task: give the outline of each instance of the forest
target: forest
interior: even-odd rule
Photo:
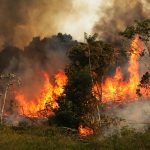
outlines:
[[[0,150],[150,150],[150,0],[47,0],[0,0]]]
[[[0,115],[1,121],[0,132],[0,146],[4,149],[83,149],[139,149],[146,150],[150,149],[150,118],[149,113],[150,85],[150,49],[149,45],[150,37],[150,19],[145,19],[141,21],[136,21],[123,31],[118,33],[121,40],[119,44],[105,40],[101,40],[97,33],[91,35],[84,33],[84,42],[73,39],[71,35],[59,33],[50,37],[41,38],[35,36],[30,43],[23,49],[7,44],[5,44],[0,52]]]

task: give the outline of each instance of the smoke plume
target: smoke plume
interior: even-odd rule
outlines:
[[[64,17],[70,12],[72,5],[71,1],[65,0],[60,1],[58,0],[26,0],[28,1],[20,0],[1,0],[0,3],[0,33],[0,38],[1,44],[6,43],[12,44],[16,46],[22,47],[28,43],[30,41],[31,41],[32,37],[39,35],[41,36],[45,36],[53,34],[57,32],[58,26],[60,22],[62,22]]]
[[[135,20],[139,20],[139,21],[149,17],[149,11],[150,1],[148,0],[131,0],[133,1],[127,0],[123,0],[125,1],[119,0],[110,0],[112,1],[108,1],[100,7],[99,13],[100,17],[99,21],[96,23],[92,31],[100,34],[100,38],[107,41],[112,43],[116,46],[122,47],[122,43],[123,44],[120,37],[118,33],[122,31],[128,26],[133,24]]]
[[[96,12],[101,0],[96,0],[90,1],[86,0],[82,2],[78,0],[41,0],[1,0],[0,3],[0,46],[7,44],[16,46],[22,48],[27,45],[29,41],[31,41],[33,37],[37,36],[44,37],[50,36],[58,33],[59,32],[70,34],[77,39],[83,39],[84,35],[84,32],[90,32],[97,17]]]
[[[20,89],[25,95],[27,99],[31,100],[37,97],[41,90],[44,81],[43,74],[44,73],[48,74],[50,80],[53,85],[54,83],[54,75],[60,70],[64,70],[65,66],[69,63],[69,60],[66,54],[69,49],[77,42],[75,41],[74,41],[70,35],[69,35],[58,33],[59,34],[48,38],[40,39],[40,37],[35,37],[29,44],[29,45],[24,48],[24,51],[18,48],[12,46],[8,46],[3,49],[0,53],[0,74],[3,73],[15,73],[20,79],[21,77],[21,87],[19,87],[19,91]],[[10,107],[10,101],[7,100],[8,104],[8,110]],[[11,99],[12,95],[7,99]],[[1,86],[3,86],[3,84],[0,85]]]
[[[108,126],[110,127],[103,130],[103,134],[104,136],[108,136],[118,133],[116,134],[120,134],[122,130],[123,129],[125,128],[133,130],[140,132],[142,132],[149,128],[150,120],[150,103],[149,99],[144,99],[146,100],[140,99],[142,100],[121,104],[123,105],[118,105],[112,104],[110,110],[107,110],[106,114],[110,116],[112,116],[112,118],[118,118],[118,123],[116,124],[111,124],[111,126]]]

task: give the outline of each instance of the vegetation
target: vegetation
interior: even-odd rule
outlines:
[[[5,91],[4,92],[3,96],[4,94],[3,102],[0,103],[1,104],[1,108],[0,121],[1,125],[3,122],[3,115],[5,107],[7,94],[10,87],[10,86],[14,86],[14,84],[20,85],[20,79],[15,76],[17,75],[13,74],[4,74],[0,75],[0,82],[2,83],[3,87],[0,88],[4,90],[1,91]]]
[[[64,95],[60,97],[58,101],[60,108],[55,112],[56,116],[55,118],[58,125],[72,127],[77,128],[80,124],[84,124],[90,127],[96,127],[97,122],[100,122],[102,118],[102,102],[101,104],[102,96],[102,84],[105,77],[110,66],[114,64],[119,53],[117,49],[113,48],[111,44],[98,40],[97,39],[97,33],[91,36],[85,35],[85,39],[86,43],[76,43],[74,47],[68,52],[68,56],[70,60],[70,64],[66,69],[66,74],[68,77],[68,83],[65,89]],[[124,37],[130,40],[137,34],[139,34],[141,40],[147,45],[150,37],[150,20],[148,19],[140,22],[136,21],[134,25],[133,25],[126,28],[125,31],[120,33]],[[146,72],[143,76],[139,84],[139,88],[137,90],[137,95],[142,96],[140,88],[145,88],[145,90],[149,91],[149,85],[150,79],[149,72]],[[97,87],[98,102],[93,95],[92,90],[93,85],[101,85]],[[144,56],[143,52],[140,56]],[[148,51],[149,51],[148,45],[147,47]]]
[[[95,34],[91,36],[85,35],[86,43],[80,43],[76,41],[72,41],[72,37],[69,35],[63,35],[60,33],[51,39],[44,39],[41,41],[39,37],[35,38],[26,49],[26,57],[32,58],[38,48],[37,56],[38,60],[41,64],[45,63],[46,66],[47,62],[43,62],[43,58],[49,59],[46,54],[47,53],[42,54],[42,46],[49,41],[59,43],[61,43],[63,48],[66,49],[66,47],[70,49],[67,53],[70,60],[70,64],[66,67],[65,72],[68,78],[68,82],[65,88],[64,94],[58,99],[60,109],[54,110],[55,116],[49,117],[49,124],[52,126],[27,127],[24,123],[18,127],[10,127],[0,126],[0,149],[17,150],[31,150],[35,149],[39,150],[56,149],[67,150],[65,149],[99,150],[114,150],[128,150],[132,149],[137,150],[150,150],[150,129],[148,129],[144,132],[138,132],[125,128],[120,131],[112,135],[105,137],[97,132],[97,134],[87,137],[81,137],[76,130],[80,124],[87,126],[94,129],[99,125],[100,120],[106,117],[102,115],[103,107],[101,102],[102,98],[102,84],[104,79],[108,72],[109,67],[114,64],[118,55],[118,50],[114,48],[111,44],[103,41],[97,40],[97,35]],[[146,45],[149,40],[150,35],[149,34],[150,29],[149,26],[149,20],[146,20],[142,22],[136,22],[136,24],[127,28],[124,32],[120,34],[127,38],[131,39],[134,35],[138,33]],[[143,76],[139,85],[140,86],[146,88],[150,81],[150,75],[147,71]],[[99,96],[98,99],[94,97],[92,91],[93,85],[97,85],[99,84],[101,88],[97,88],[97,92]],[[7,95],[7,91],[11,83],[12,79],[10,75],[6,76],[7,82],[6,86],[5,95]],[[5,104],[6,96],[5,96],[3,101],[3,108],[1,111],[1,123],[3,119],[2,119]],[[58,126],[62,126],[66,127],[75,128],[75,132],[72,131],[72,129],[68,130]],[[137,94],[141,97],[140,89],[137,89]],[[30,55],[30,48],[32,46],[33,51]],[[37,43],[44,44],[40,47]],[[1,80],[5,76],[0,76]],[[56,49],[54,44],[53,46],[54,50]],[[14,80],[15,76],[12,76]],[[57,127],[54,127],[55,124]],[[33,58],[33,60],[37,58]]]
[[[135,24],[132,25],[127,27],[125,30],[126,31],[124,31],[119,34],[129,39],[132,39],[133,38],[135,34],[139,34],[140,35],[140,39],[147,44],[147,43],[150,39],[150,19],[146,19],[142,21],[136,21]]]
[[[136,34],[138,34],[140,39],[144,42],[146,48],[149,54],[150,57],[150,49],[149,45],[150,37],[150,19],[146,19],[142,21],[136,21],[135,24],[132,25],[127,27],[124,31],[119,34],[128,39],[132,39]],[[139,84],[139,86],[136,92],[138,96],[142,96],[141,89],[145,91],[145,93],[148,93],[150,89],[150,75],[149,70],[150,72],[149,64],[145,64],[145,67],[147,67],[147,72],[143,73],[143,75]],[[141,54],[140,53],[141,57],[145,55],[145,53],[146,49],[145,52],[144,50]]]
[[[84,124],[90,126],[96,126],[92,124],[94,124],[99,120],[100,122],[100,115],[102,95],[102,85],[101,88],[97,88],[97,92],[99,95],[99,101],[94,97],[92,91],[93,85],[100,83],[100,86],[103,81],[104,76],[105,77],[107,69],[109,68],[110,64],[114,63],[117,55],[117,50],[112,47],[111,45],[101,41],[97,40],[97,36],[95,33],[93,36],[89,36],[85,35],[85,40],[86,38],[87,43],[78,43],[69,51],[68,56],[69,57],[71,61],[69,65],[66,69],[66,74],[68,78],[68,82],[65,88],[65,91],[63,96],[59,98],[58,102],[60,107],[57,111],[55,111],[56,116],[56,120],[58,123],[60,125],[77,128],[80,124]]]
[[[150,141],[149,143],[150,135],[150,129],[146,130],[146,132],[142,133],[138,133],[134,131],[125,129],[122,130],[120,134],[116,134],[111,136],[105,137],[106,138],[100,136],[102,135],[97,135],[85,138],[80,137],[78,134],[68,133],[64,132],[61,128],[49,127],[43,126],[45,127],[34,127],[22,128],[12,127],[14,128],[6,127],[0,127],[0,149],[3,150],[7,149],[8,150],[34,150],[32,149],[41,150],[49,150],[47,149],[54,150],[87,150],[134,150],[149,150],[150,148]]]

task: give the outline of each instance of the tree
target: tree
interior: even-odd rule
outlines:
[[[102,101],[102,86],[103,80],[105,76],[106,75],[110,65],[115,63],[117,57],[119,52],[118,51],[118,50],[113,47],[112,46],[112,45],[102,41],[97,41],[97,34],[95,34],[92,36],[87,36],[87,34],[85,34],[85,38],[87,42],[88,46],[89,61],[89,65],[91,69],[90,69],[91,74],[91,78],[93,79],[94,84],[99,84],[100,86],[100,90],[99,88],[98,92],[100,96],[99,95],[99,100]]]
[[[121,34],[122,36],[128,38],[126,39],[131,39],[137,34],[139,34],[140,39],[144,42],[147,47],[147,48],[149,52],[149,57],[150,55],[150,50],[149,46],[150,36],[150,19],[146,19],[142,21],[135,21],[135,24],[132,25],[127,27],[123,32],[120,32],[120,36]]]
[[[102,84],[104,76],[106,75],[107,70],[111,63],[115,62],[115,60],[118,51],[111,46],[111,44],[108,44],[102,41],[97,40],[97,35],[95,34],[92,36],[87,36],[87,34],[85,35],[86,43],[78,43],[68,52],[68,56],[70,59],[70,63],[69,65],[66,69],[66,74],[68,77],[68,84],[66,85],[64,95],[60,97],[58,102],[60,107],[56,112],[56,119],[62,126],[65,123],[66,126],[74,127],[78,127],[80,123],[81,124],[85,124],[92,127],[93,122],[94,124],[97,119],[97,115],[99,120],[100,118],[100,106],[102,99],[102,92],[100,92],[100,96],[99,101],[96,99],[92,92],[94,84]],[[98,89],[97,88],[99,94],[99,87]],[[101,89],[102,91],[102,87],[101,85]],[[59,121],[62,120],[64,121]]]
[[[12,87],[12,85],[17,83],[19,86],[20,82],[20,78],[19,80],[15,74],[3,74],[1,75],[0,76],[0,80],[4,81],[3,82],[4,93],[3,100],[1,104],[2,104],[1,108],[0,121],[2,125],[3,121],[3,116],[6,102],[7,94],[10,87],[11,85]]]

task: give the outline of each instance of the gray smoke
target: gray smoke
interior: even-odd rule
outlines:
[[[119,117],[125,120],[126,124],[127,125],[131,128],[140,129],[140,128],[144,128],[148,127],[148,126],[150,123],[150,102],[148,98],[146,102],[146,100],[142,101],[141,99],[141,101],[137,101],[132,103],[132,102],[125,105],[124,108],[114,110],[117,117]]]
[[[30,41],[31,41],[32,37],[37,36],[45,36],[55,34],[58,32],[58,26],[62,21],[63,23],[63,18],[69,13],[71,8],[72,8],[72,2],[67,0],[16,0],[0,0],[0,45],[7,44],[8,44],[20,47],[24,47]]]
[[[106,112],[107,115],[113,117],[111,118],[116,118],[117,122],[117,125],[116,123],[114,124],[112,123],[108,128],[103,130],[103,134],[104,136],[108,136],[118,133],[116,134],[120,134],[122,130],[122,129],[126,128],[127,129],[133,130],[139,132],[143,132],[148,128],[150,127],[150,99],[148,98],[146,99],[140,99],[137,101],[130,101],[130,102],[118,105],[119,104],[113,104],[111,105],[111,109]]]
[[[147,1],[143,0],[131,0],[133,1],[127,0],[123,0],[125,1],[119,0],[113,0],[109,1],[101,7],[99,11],[100,17],[99,21],[97,22],[93,28],[93,32],[99,33],[100,34],[100,38],[107,41],[112,43],[116,46],[122,47],[122,41],[118,33],[122,31],[128,26],[133,24],[135,20],[139,20],[139,21],[149,17],[149,13],[150,1],[148,0]]]
[[[77,42],[75,41],[74,41],[70,35],[69,35],[58,33],[58,35],[57,35],[42,39],[39,38],[41,37],[36,37],[30,42],[28,46],[26,46],[24,51],[15,47],[11,46],[8,46],[3,49],[0,53],[0,74],[13,73],[15,73],[21,80],[21,86],[16,90],[23,92],[26,100],[33,100],[33,99],[37,100],[37,97],[40,97],[41,90],[45,81],[44,74],[45,73],[47,74],[51,83],[51,84],[55,84],[55,78],[54,78],[56,74],[60,70],[64,70],[66,66],[69,62],[69,60],[67,56],[67,51]],[[15,103],[15,99],[12,95],[8,96],[8,97],[6,109],[9,112],[11,108],[10,105],[10,99]],[[4,85],[0,84],[0,87]]]

